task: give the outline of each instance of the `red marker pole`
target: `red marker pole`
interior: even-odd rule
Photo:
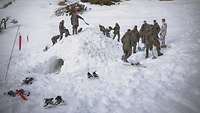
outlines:
[[[22,42],[22,36],[20,34],[19,39],[19,49],[21,52]]]

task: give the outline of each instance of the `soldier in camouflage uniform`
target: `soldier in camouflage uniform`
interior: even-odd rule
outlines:
[[[108,37],[110,37],[110,31],[113,29],[111,27],[107,28],[106,29],[103,25],[99,25],[100,31],[103,32],[104,35]]]
[[[0,33],[3,28],[5,29],[7,28],[7,25],[6,24],[9,18],[7,17],[5,18],[3,18],[0,23]],[[3,24],[3,27],[2,26]]]
[[[154,22],[153,29],[153,30],[155,34],[153,35],[156,35],[156,38],[159,39],[158,35],[160,31],[160,27],[158,23],[157,24],[156,20],[152,21]]]
[[[160,52],[160,48],[161,50],[160,45],[160,44],[159,40],[157,36],[157,30],[154,25],[148,25],[146,31],[144,38],[145,37],[146,54],[146,58],[150,57],[149,56],[149,50],[153,50],[153,46],[155,46],[157,51],[158,56],[162,56],[164,54]]]
[[[118,37],[118,43],[120,40],[120,27],[118,23],[116,23],[114,29],[113,27],[114,32],[113,32],[114,34],[113,41],[117,35]]]
[[[132,34],[130,29],[128,29],[128,30],[124,35],[121,40],[121,41],[123,45],[123,49],[124,55],[123,54],[122,59],[124,62],[128,62],[127,58],[128,59],[132,54],[132,47],[131,36]]]
[[[133,53],[136,53],[137,42],[138,44],[139,42],[140,35],[138,31],[137,26],[135,26],[133,30],[131,32],[131,38],[133,49]]]
[[[60,41],[63,37],[64,32],[65,33],[65,37],[68,37],[66,36],[70,35],[69,30],[64,27],[64,20],[62,20],[59,25],[60,39]]]
[[[139,32],[142,40],[142,43],[146,44],[145,43],[145,38],[144,35],[145,37],[145,32],[146,28],[148,25],[146,21],[147,20],[145,20],[141,27]]]
[[[71,17],[71,23],[73,31],[73,34],[77,34],[79,32],[77,31],[79,24],[79,19],[85,20],[79,15],[78,15],[76,11],[73,11]]]
[[[165,19],[162,19],[162,24],[160,32],[161,46],[163,48],[167,47],[166,46],[165,42],[165,38],[167,33],[167,22],[166,24]]]

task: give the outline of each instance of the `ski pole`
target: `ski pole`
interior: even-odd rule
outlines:
[[[83,18],[83,22],[84,21],[86,25],[90,25],[86,22]]]

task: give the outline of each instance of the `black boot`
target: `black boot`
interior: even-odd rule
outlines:
[[[164,54],[160,52],[159,54],[158,52],[158,56],[162,56]]]
[[[55,98],[56,102],[55,103],[56,105],[61,103],[64,102],[61,96],[58,96]]]

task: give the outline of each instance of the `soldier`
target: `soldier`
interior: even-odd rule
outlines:
[[[130,32],[132,33],[131,37],[132,45],[134,49],[133,48],[133,53],[136,53],[137,42],[138,44],[139,42],[140,35],[137,29],[137,26],[135,26],[133,30]]]
[[[146,58],[150,57],[149,56],[149,50],[153,50],[153,46],[155,46],[157,51],[158,56],[162,56],[164,54],[160,52],[160,43],[157,37],[156,32],[157,32],[154,27],[156,26],[152,25],[149,25],[148,24],[147,29],[145,36],[145,40],[146,52]]]
[[[118,37],[118,43],[120,40],[120,27],[118,23],[116,23],[114,29],[113,27],[114,32],[113,32],[114,34],[113,41],[117,35]]]
[[[71,17],[71,23],[73,31],[73,34],[77,34],[77,30],[79,25],[79,19],[85,20],[83,18],[76,13],[76,11],[73,11]]]
[[[110,31],[113,29],[110,27],[106,28],[105,29],[105,35],[110,38]]]
[[[4,28],[5,30],[7,28],[6,24],[9,18],[7,17],[5,18],[3,18],[0,23],[0,30]],[[3,24],[3,28],[1,27]]]
[[[165,40],[166,35],[167,31],[167,22],[166,24],[165,19],[162,19],[162,24],[160,32],[161,46],[161,48],[165,48],[166,47]]]
[[[68,37],[66,36],[70,35],[69,30],[64,27],[64,20],[62,20],[59,25],[60,37],[60,41],[63,37],[63,33],[65,33],[65,37]]]
[[[124,55],[123,54],[122,59],[124,62],[128,62],[127,59],[131,56],[132,52],[132,48],[131,35],[131,31],[129,28],[128,30],[124,35],[121,40],[121,41],[123,45],[123,49]]]
[[[104,35],[108,37],[110,37],[110,31],[113,29],[111,27],[107,28],[106,29],[103,25],[99,25],[100,31],[103,32]]]
[[[102,33],[103,31],[104,36],[105,34],[105,27],[103,25],[99,25],[99,28]]]
[[[144,38],[146,28],[148,25],[145,19],[144,22],[142,26],[141,27],[139,32],[142,40],[143,41],[141,42],[145,44],[145,36]]]
[[[158,23],[157,23],[155,19],[153,22],[154,23],[153,28],[154,32],[156,36],[156,38],[158,38],[159,39],[158,35],[160,31],[160,27]]]

